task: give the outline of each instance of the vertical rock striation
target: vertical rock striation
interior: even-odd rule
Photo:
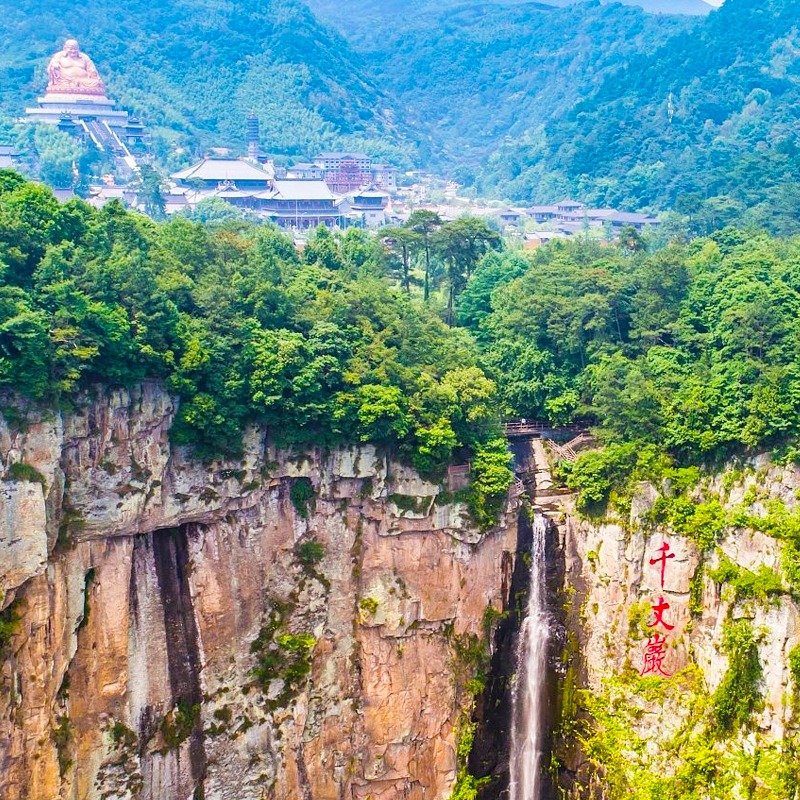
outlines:
[[[0,572],[4,606],[21,618],[0,664],[0,796],[7,800],[204,798],[222,800],[321,798],[445,800],[456,778],[455,728],[463,700],[455,676],[453,640],[467,634],[482,636],[486,607],[499,609],[514,545],[516,509],[510,505],[497,528],[485,534],[473,528],[463,505],[373,447],[290,453],[275,451],[263,430],[248,431],[242,460],[199,464],[167,438],[176,405],[156,384],[107,394],[65,416],[48,419],[29,409],[25,427],[0,426],[0,461],[7,479],[13,462],[28,465],[27,479],[1,481],[5,513],[0,515]],[[291,492],[300,480],[311,492]]]

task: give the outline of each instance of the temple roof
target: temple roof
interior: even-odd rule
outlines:
[[[339,199],[330,190],[324,181],[314,180],[277,180],[273,181],[275,192],[271,195],[277,199],[290,200],[332,200]]]
[[[193,179],[218,182],[227,181],[267,181],[271,179],[271,173],[256,165],[239,159],[225,158],[204,158],[201,162],[181,171],[174,173],[170,176],[173,180],[186,181]]]

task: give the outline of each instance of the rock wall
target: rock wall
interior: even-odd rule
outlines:
[[[656,515],[658,497],[673,497],[670,486],[639,485],[627,516],[615,514],[602,521],[581,519],[565,497],[558,518],[566,576],[562,600],[570,621],[563,662],[569,666],[561,686],[563,713],[557,753],[561,784],[569,798],[760,798],[764,800],[793,800],[800,786],[800,762],[796,757],[800,723],[800,687],[790,665],[790,653],[800,645],[800,605],[786,575],[786,532],[779,525],[771,536],[756,531],[745,520],[765,518],[775,501],[790,515],[796,515],[800,469],[772,465],[763,457],[704,479],[689,494],[689,500],[714,511],[695,533],[702,537],[717,529],[708,548]],[[744,673],[752,667],[753,710],[730,725],[724,724],[724,693],[741,702],[748,684]],[[754,638],[753,662],[726,643],[726,631],[740,623]],[[662,583],[661,556],[666,555]]]
[[[293,799],[445,800],[456,776],[454,728],[464,702],[454,663],[453,642],[467,633],[482,636],[486,607],[501,608],[504,576],[516,543],[516,508],[510,505],[497,528],[485,535],[471,527],[465,508],[433,485],[371,447],[300,453],[277,452],[261,429],[248,431],[242,460],[200,464],[168,440],[175,402],[155,384],[92,399],[68,414],[44,416],[28,409],[26,419],[0,423],[0,585],[4,618],[15,630],[0,659],[0,795],[4,800],[204,798],[208,800]]]

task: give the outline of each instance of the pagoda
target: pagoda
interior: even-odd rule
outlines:
[[[130,168],[135,168],[135,162],[127,146],[141,140],[144,135],[143,125],[123,111],[116,109],[114,103],[106,94],[106,87],[91,59],[79,49],[76,39],[68,39],[61,50],[53,55],[48,64],[48,84],[44,96],[38,98],[36,107],[26,109],[26,116],[31,121],[55,125],[72,136],[90,141],[100,150],[104,150],[125,161]]]

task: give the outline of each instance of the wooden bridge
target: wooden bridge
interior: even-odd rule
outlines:
[[[580,421],[567,425],[559,426],[543,421],[524,419],[511,420],[504,425],[505,434],[507,438],[522,438],[537,437],[548,438],[545,434],[557,435],[563,433],[581,434],[588,429],[588,422]]]
[[[589,420],[575,422],[569,425],[557,426],[545,421],[522,419],[508,421],[504,426],[506,438],[517,439],[528,438],[543,439],[557,459],[567,461],[576,461],[578,449],[592,442],[593,438],[588,431]],[[562,440],[571,433],[572,437],[566,443],[560,444],[555,441],[556,437]]]

